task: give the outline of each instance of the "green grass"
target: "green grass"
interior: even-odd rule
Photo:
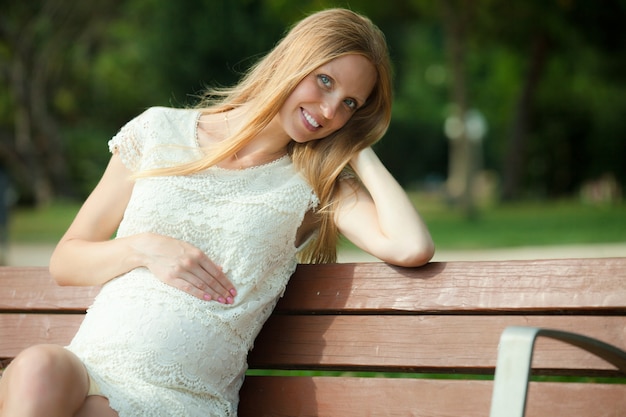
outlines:
[[[524,202],[508,205],[501,205],[482,208],[476,220],[468,221],[459,210],[448,207],[438,198],[416,193],[412,198],[426,222],[439,249],[474,249],[527,246],[606,243],[626,242],[626,202],[603,206],[586,205],[574,200],[550,202]],[[71,222],[79,208],[78,203],[58,202],[45,209],[17,209],[12,213],[10,227],[10,241],[22,243],[55,243],[62,235]]]
[[[494,374],[482,374],[460,373],[450,374],[428,373],[393,372],[392,373],[365,371],[344,371],[322,370],[287,370],[265,369],[249,369],[245,374],[249,376],[300,376],[313,377],[317,376],[334,377],[376,378],[426,379],[467,380],[494,380]],[[539,382],[576,382],[606,384],[626,384],[626,378],[620,376],[614,377],[589,377],[569,376],[547,375],[531,375],[529,380]]]
[[[72,221],[79,209],[79,204],[66,202],[57,202],[48,207],[39,209],[31,208],[17,208],[11,213],[9,227],[9,241],[20,243],[56,243],[61,237]]]
[[[480,211],[476,220],[469,221],[459,212],[432,203],[424,206],[423,215],[439,248],[450,249],[473,249],[526,246],[581,244],[626,242],[626,204],[607,206],[592,206],[573,201],[559,201],[547,203],[528,202],[485,208]],[[418,197],[416,205],[420,207]]]
[[[453,250],[502,248],[507,247],[607,243],[626,242],[626,203],[600,206],[587,205],[575,200],[566,200],[546,202],[522,202],[505,205],[497,205],[480,208],[475,220],[467,220],[461,210],[449,207],[439,198],[412,193],[412,198],[429,228],[438,249]],[[341,246],[349,248],[351,244],[344,242]]]

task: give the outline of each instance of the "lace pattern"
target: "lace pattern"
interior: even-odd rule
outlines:
[[[205,251],[226,273],[239,291],[234,305],[203,301],[160,282],[145,268],[136,269],[107,283],[90,308],[83,324],[68,348],[84,361],[91,375],[120,417],[195,416],[236,416],[239,391],[246,368],[246,356],[258,332],[275,305],[296,265],[295,234],[306,212],[319,203],[310,187],[294,169],[288,156],[268,164],[238,171],[214,168],[192,176],[150,177],[137,180],[123,220],[118,231],[118,237],[149,231],[182,239]],[[153,108],[129,122],[109,143],[109,150],[119,152],[125,165],[133,171],[161,167],[190,160],[199,155],[195,135],[197,111]]]

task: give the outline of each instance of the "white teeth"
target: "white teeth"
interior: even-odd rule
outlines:
[[[309,113],[304,110],[303,109],[303,114],[305,118],[310,124],[316,128],[317,128],[320,126],[317,122]]]

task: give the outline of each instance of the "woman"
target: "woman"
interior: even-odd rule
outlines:
[[[151,108],[125,125],[109,144],[112,156],[104,175],[57,246],[49,264],[52,275],[60,285],[104,285],[70,346],[34,346],[21,353],[7,369],[0,386],[0,416],[236,416],[239,389],[246,369],[246,355],[262,325],[278,300],[298,262],[333,262],[338,232],[383,261],[404,266],[419,266],[429,261],[435,249],[427,228],[401,188],[369,147],[387,131],[391,110],[390,66],[383,34],[367,19],[345,9],[330,9],[309,16],[292,28],[285,38],[232,89],[211,91],[197,109]]]

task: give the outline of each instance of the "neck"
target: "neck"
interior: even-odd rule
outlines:
[[[291,138],[287,136],[280,123],[277,115],[269,124],[241,149],[237,153],[239,158],[251,155],[265,156],[274,160],[277,156],[283,156],[287,151],[287,145],[291,142]],[[232,130],[231,134],[234,134],[243,128],[243,124],[249,122],[245,116],[251,112],[244,106],[224,113],[228,125]]]
[[[236,169],[265,164],[287,154],[287,148],[291,140],[282,128],[277,116],[257,135],[235,153],[219,164],[226,168]],[[208,148],[239,133],[249,121],[250,110],[246,105],[220,113],[207,114],[201,118],[198,127],[198,141],[200,145]]]

